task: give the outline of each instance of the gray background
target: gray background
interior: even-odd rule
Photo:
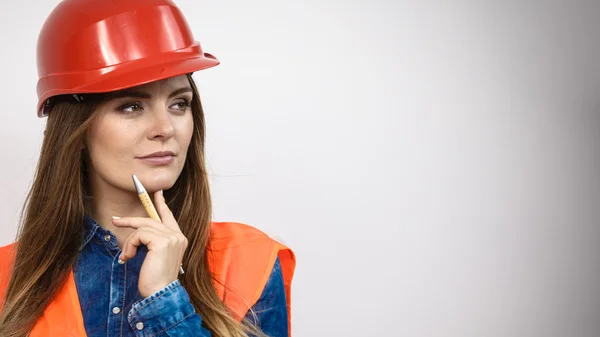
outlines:
[[[197,74],[208,123],[208,153],[215,206],[215,220],[244,222],[254,225],[293,247],[299,259],[293,289],[294,336],[512,336],[598,336],[600,332],[599,179],[600,1],[344,1],[178,1],[203,47],[223,61],[220,66]],[[3,158],[0,174],[0,245],[13,241],[20,209],[33,174],[45,121],[35,115],[35,43],[41,24],[57,1],[1,1],[0,10],[2,121],[0,128]]]

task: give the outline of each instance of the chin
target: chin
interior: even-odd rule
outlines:
[[[172,172],[166,172],[146,172],[138,174],[136,172],[136,175],[140,180],[149,194],[159,190],[167,190],[171,188],[175,183],[179,175]]]

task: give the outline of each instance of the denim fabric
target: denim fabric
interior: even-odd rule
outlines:
[[[74,268],[75,281],[83,315],[87,337],[124,336],[195,336],[208,337],[212,335],[202,324],[202,318],[195,312],[188,295],[178,279],[149,297],[143,299],[137,288],[139,271],[147,253],[146,245],[139,246],[135,257],[122,265],[117,262],[121,252],[118,247],[116,237],[109,231],[102,228],[87,215],[84,222],[85,233],[79,256]],[[246,318],[253,322],[267,335],[273,337],[288,337],[286,300],[282,274],[280,264],[277,260],[263,293]]]

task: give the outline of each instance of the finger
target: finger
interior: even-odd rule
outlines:
[[[173,214],[166,203],[162,189],[154,193],[155,206],[163,224],[169,228],[177,232],[181,232],[178,224]]]
[[[150,246],[162,241],[168,242],[167,235],[163,232],[160,231],[155,228],[145,227],[137,230],[128,237],[124,244],[120,259],[124,262],[136,256],[138,247],[143,244],[147,246],[150,250]]]
[[[115,226],[120,227],[128,227],[138,229],[144,227],[148,227],[159,228],[163,227],[161,223],[150,218],[142,217],[112,217],[112,222]]]

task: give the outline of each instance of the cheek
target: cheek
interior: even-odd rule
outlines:
[[[133,146],[135,142],[135,130],[129,130],[127,126],[118,121],[114,121],[109,118],[104,118],[96,121],[89,131],[87,138],[87,145],[91,163],[94,168],[98,171],[106,171],[110,168],[120,167],[127,164],[131,159]]]
[[[187,118],[182,119],[180,124],[178,128],[178,141],[182,149],[186,150],[186,154],[192,137],[194,128],[194,123],[193,118],[191,114],[186,116]]]

